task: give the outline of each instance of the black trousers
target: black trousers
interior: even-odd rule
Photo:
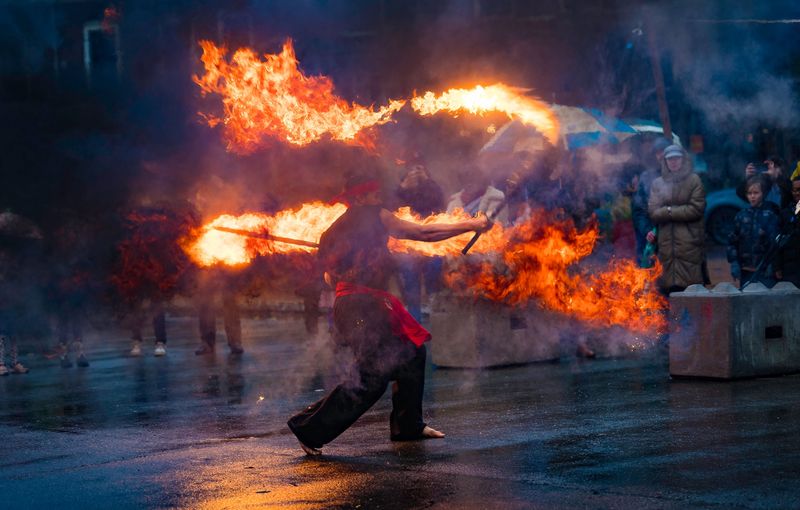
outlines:
[[[390,381],[395,381],[392,397],[393,409],[390,418],[390,436],[392,440],[410,440],[420,438],[425,424],[422,418],[422,403],[426,354],[425,346],[417,347],[411,343],[395,337],[391,332],[386,308],[383,301],[367,295],[356,294],[335,299],[334,308],[334,320],[338,341],[350,347],[356,357],[356,375],[336,386],[328,395],[289,419],[288,426],[301,442],[310,447],[319,448],[335,439],[380,399]]]

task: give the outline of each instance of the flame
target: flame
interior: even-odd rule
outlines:
[[[577,231],[571,221],[558,219],[549,214],[539,212],[527,223],[508,230],[505,235],[506,244],[502,252],[502,262],[483,260],[477,266],[465,261],[444,277],[450,287],[465,295],[477,295],[516,306],[535,299],[545,308],[571,315],[587,322],[602,326],[620,325],[632,331],[645,332],[660,332],[666,329],[664,310],[667,306],[665,298],[658,293],[655,282],[661,271],[660,265],[654,270],[640,269],[630,260],[614,260],[602,271],[579,270],[573,266],[592,252],[599,235],[597,226],[593,225],[583,231]]]
[[[246,236],[215,230],[214,227],[228,227],[252,232],[256,234],[266,234],[314,242],[318,242],[321,235],[347,208],[342,204],[328,205],[321,202],[304,203],[298,209],[281,211],[274,215],[259,213],[247,213],[239,216],[221,215],[199,229],[197,236],[183,247],[197,264],[204,267],[219,264],[234,266],[248,264],[258,255],[298,252],[311,252],[313,248]]]
[[[474,233],[466,233],[441,242],[430,243],[390,238],[389,247],[393,253],[411,253],[427,256],[457,256],[451,259],[455,265],[444,278],[449,287],[465,295],[476,295],[517,306],[536,299],[544,308],[567,314],[593,324],[604,326],[618,325],[634,331],[647,333],[664,331],[666,299],[657,292],[655,282],[661,271],[660,265],[654,270],[641,269],[629,260],[613,260],[602,272],[578,268],[577,264],[593,252],[600,233],[595,224],[579,232],[571,221],[558,218],[555,214],[538,211],[528,223],[506,228],[497,223],[481,236],[470,252],[481,257],[461,257],[459,253]],[[249,264],[257,255],[266,255],[311,252],[312,248],[213,230],[219,226],[314,242],[318,242],[322,234],[345,210],[345,206],[311,202],[293,210],[281,211],[273,216],[259,213],[248,213],[238,216],[222,215],[202,227],[195,239],[185,245],[185,250],[200,267],[220,264],[234,266]],[[461,222],[470,216],[462,210],[419,218],[406,207],[394,213],[402,219],[420,224]]]
[[[421,115],[432,115],[442,111],[456,113],[464,111],[475,114],[483,114],[487,112],[503,112],[511,118],[517,119],[524,124],[533,126],[546,137],[551,144],[556,144],[559,133],[559,123],[555,114],[547,104],[539,100],[523,95],[523,90],[499,83],[488,86],[477,85],[471,89],[452,88],[437,96],[431,91],[411,99],[411,105],[414,110]]]
[[[321,139],[326,135],[333,139],[370,148],[375,144],[365,129],[390,122],[394,114],[405,106],[406,100],[390,100],[387,105],[376,109],[347,102],[334,94],[332,81],[326,76],[307,77],[299,68],[291,40],[287,40],[279,54],[265,54],[263,61],[252,49],[240,48],[228,60],[226,48],[209,41],[200,41],[205,74],[193,77],[194,82],[199,85],[203,94],[218,94],[222,99],[223,115],[199,112],[209,126],[223,125],[223,135],[230,151],[247,155],[263,145],[270,136],[301,147]],[[477,85],[471,89],[450,89],[438,95],[430,90],[410,100],[414,112],[424,116],[444,111],[457,115],[464,112],[483,115],[488,112],[501,112],[539,130],[552,144],[556,143],[559,132],[559,123],[553,110],[540,100],[524,95],[525,90],[498,83],[490,86]]]
[[[193,78],[205,94],[213,93],[222,96],[223,117],[201,113],[211,127],[223,123],[228,149],[241,154],[249,153],[263,145],[267,136],[277,137],[295,145],[306,145],[327,135],[333,139],[371,147],[371,139],[361,130],[390,121],[392,114],[404,106],[405,101],[389,101],[388,105],[375,110],[354,103],[350,104],[334,94],[332,81],[324,76],[308,77],[299,70],[291,40],[287,40],[279,54],[266,54],[262,61],[253,50],[245,48],[237,50],[228,62],[226,58],[227,49],[208,41],[199,41],[203,51],[201,58],[205,68],[205,75]]]

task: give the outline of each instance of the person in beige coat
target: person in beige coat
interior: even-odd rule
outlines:
[[[666,293],[681,291],[691,284],[704,284],[702,265],[704,260],[704,228],[705,192],[700,178],[692,169],[691,161],[683,148],[677,145],[671,145],[664,150],[664,158],[661,165],[661,176],[653,181],[648,204],[648,212],[652,221],[657,226],[657,240],[658,258],[663,268],[663,272],[659,281],[660,289]]]

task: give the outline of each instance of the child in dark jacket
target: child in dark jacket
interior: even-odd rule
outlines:
[[[746,185],[747,199],[751,206],[742,210],[736,215],[734,222],[734,229],[729,238],[727,249],[727,259],[731,266],[731,274],[734,279],[739,280],[741,286],[752,280],[760,282],[770,288],[776,283],[775,270],[772,261],[765,261],[765,257],[772,251],[777,236],[780,232],[780,219],[773,209],[764,205],[764,198],[768,189],[768,182],[757,174],[748,179]],[[754,274],[761,264],[766,264],[759,272],[754,279]]]

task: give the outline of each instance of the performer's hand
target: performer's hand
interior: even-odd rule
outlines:
[[[655,233],[651,230],[646,234],[646,239],[649,243],[653,243],[656,241],[656,237]]]
[[[476,232],[483,232],[492,227],[492,223],[486,215],[481,211],[473,220],[473,226],[474,224],[473,230]]]
[[[748,178],[756,174],[756,168],[755,164],[751,162],[750,164],[749,162],[745,169],[745,177]]]

